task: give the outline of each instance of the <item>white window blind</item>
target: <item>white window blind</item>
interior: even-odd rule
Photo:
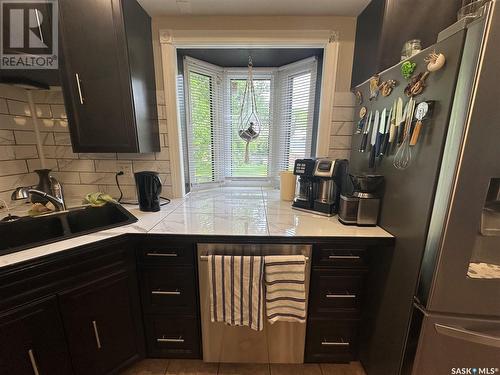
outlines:
[[[225,162],[222,148],[224,141],[222,99],[222,69],[214,65],[185,57],[185,77],[186,119],[186,131],[188,162],[189,178],[190,184],[194,187],[201,184],[218,183],[223,181],[224,175],[221,167]]]
[[[273,157],[276,175],[279,171],[293,169],[294,160],[311,155],[316,87],[317,67],[316,57],[314,57],[279,68],[277,93],[279,98],[276,110],[276,142],[273,148]]]
[[[295,159],[310,156],[313,134],[314,103],[316,86],[316,58],[311,58],[278,68],[254,68],[254,83],[258,113],[262,126],[260,136],[249,145],[250,163],[244,163],[245,143],[238,135],[240,106],[247,78],[247,68],[223,68],[185,56],[184,65],[184,92],[186,108],[186,125],[187,155],[190,185],[194,188],[214,183],[219,184],[225,181],[238,179],[271,180],[279,176],[279,171],[291,169]]]

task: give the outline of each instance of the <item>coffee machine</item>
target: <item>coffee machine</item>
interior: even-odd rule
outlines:
[[[346,177],[348,161],[341,159],[296,159],[293,173],[299,177],[297,182],[296,195],[291,207],[300,210],[307,211],[327,216],[333,216],[338,212],[341,192],[342,187]]]
[[[375,175],[363,174],[361,175],[349,175],[354,189],[353,194],[342,194],[340,198],[340,202],[339,221],[344,224],[348,224],[362,226],[373,226],[377,225],[379,213],[381,198],[380,192],[384,179],[383,175]]]
[[[318,193],[314,202],[313,209],[318,213],[327,216],[334,216],[339,210],[340,197],[345,178],[347,171],[348,161],[344,159],[318,159],[316,162],[314,175],[317,179],[318,189]]]
[[[294,175],[298,176],[295,195],[292,205],[292,207],[301,210],[312,210],[314,203],[315,195],[316,197],[317,184],[315,184],[314,170],[315,170],[316,159],[310,158],[306,159],[299,159],[295,160],[294,171],[293,170]]]

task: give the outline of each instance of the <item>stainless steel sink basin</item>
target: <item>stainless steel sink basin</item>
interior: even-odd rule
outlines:
[[[86,207],[34,217],[24,217],[15,221],[5,222],[0,222],[0,255],[9,253],[82,235],[129,224],[137,221],[138,219],[121,206],[116,204],[109,203],[101,207]]]

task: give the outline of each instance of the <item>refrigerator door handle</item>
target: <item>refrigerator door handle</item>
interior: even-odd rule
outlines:
[[[437,332],[444,335],[463,340],[493,347],[500,348],[500,337],[498,337],[478,332],[473,331],[458,327],[454,327],[435,323],[434,325]]]

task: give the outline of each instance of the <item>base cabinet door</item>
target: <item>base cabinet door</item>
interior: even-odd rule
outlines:
[[[68,375],[73,373],[64,335],[64,331],[58,310],[56,297],[33,303],[10,312],[0,315],[0,374],[25,375]]]
[[[113,275],[79,287],[60,295],[59,300],[60,306],[70,352],[76,374],[87,375],[101,375],[113,372],[118,368],[138,357],[138,345],[131,297],[129,293],[129,278],[126,272]]]

